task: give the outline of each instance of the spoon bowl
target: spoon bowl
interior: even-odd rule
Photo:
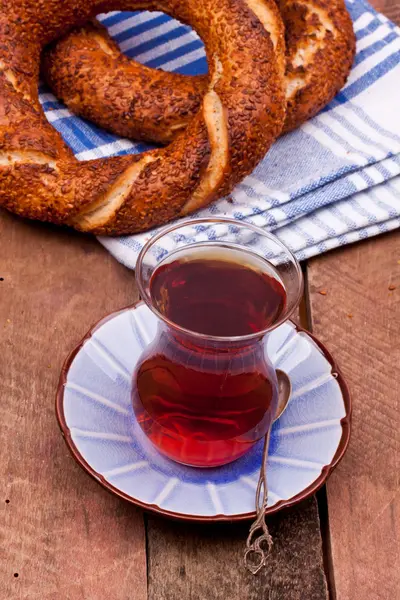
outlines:
[[[278,380],[278,392],[279,396],[278,401],[278,405],[274,421],[278,420],[283,413],[286,409],[289,402],[292,390],[292,387],[289,376],[283,371],[277,368],[276,372]]]

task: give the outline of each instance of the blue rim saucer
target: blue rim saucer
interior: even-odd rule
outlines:
[[[145,437],[135,419],[130,398],[131,378],[135,363],[144,348],[156,335],[157,319],[142,302],[108,316],[94,326],[69,356],[62,370],[56,400],[56,413],[65,440],[74,457],[82,467],[109,491],[145,509],[178,519],[198,521],[236,521],[255,517],[255,495],[262,455],[262,441],[240,459],[228,465],[212,469],[195,469],[178,464],[160,455]],[[268,334],[265,344],[276,368],[284,370],[291,378],[292,394],[287,409],[272,429],[267,472],[269,492],[267,513],[272,513],[303,500],[313,494],[321,487],[345,453],[350,439],[351,399],[345,382],[329,352],[309,333],[288,322]]]

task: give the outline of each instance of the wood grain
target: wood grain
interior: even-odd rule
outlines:
[[[352,440],[346,456],[327,484],[327,492],[333,572],[337,600],[393,600],[400,597],[400,300],[400,232],[395,232],[318,258],[310,262],[308,272],[313,330],[331,350],[342,369],[352,391],[354,411]],[[328,291],[324,297],[318,293],[321,289]]]
[[[54,402],[60,368],[66,355],[93,323],[106,314],[136,299],[133,274],[117,263],[93,239],[27,222],[0,213],[0,396],[2,416],[0,437],[2,446],[0,461],[1,483],[0,598],[10,600],[24,599],[35,600],[103,600],[108,597],[116,600],[147,599],[145,539],[142,513],[107,493],[81,470],[71,457],[56,425]]]
[[[109,597],[118,600],[157,598],[212,598],[214,588],[218,590],[218,597],[234,599],[265,597],[301,600],[308,589],[315,600],[326,600],[327,594],[323,567],[318,514],[315,499],[270,521],[276,544],[268,570],[259,578],[250,577],[241,564],[247,528],[232,525],[222,528],[190,527],[153,518],[149,518],[148,537],[149,590],[147,595],[145,540],[142,514],[126,503],[107,494],[80,469],[71,458],[58,430],[54,414],[54,397],[61,365],[66,355],[93,323],[107,313],[136,300],[133,273],[118,264],[92,239],[17,219],[5,213],[0,213],[1,272],[0,277],[0,326],[2,330],[0,345],[0,393],[3,415],[0,435],[5,452],[1,452],[2,501],[0,597],[15,600],[22,598],[32,600],[98,600]],[[209,572],[218,556],[218,567],[211,578]],[[188,575],[182,576],[182,566]]]
[[[104,598],[145,600],[147,594],[145,540],[142,514],[126,503],[107,494],[74,463],[62,439],[54,415],[54,397],[61,365],[66,355],[93,323],[106,314],[134,301],[136,296],[133,273],[117,263],[92,239],[17,219],[5,213],[0,213],[0,326],[2,330],[0,341],[0,396],[2,404],[1,441],[6,451],[1,453],[2,501],[0,597],[9,600],[24,598],[31,600],[99,600]],[[149,598],[211,598],[215,597],[235,599],[264,597],[302,600],[307,590],[315,600],[326,600],[327,593],[322,560],[321,539],[316,501],[311,501],[270,521],[276,545],[268,569],[261,577],[253,578],[244,570],[242,557],[247,531],[247,526],[196,527],[150,518],[148,528]],[[211,577],[216,557],[219,564]]]
[[[370,3],[379,11],[383,13],[390,19],[400,25],[400,0],[370,0]]]
[[[274,540],[274,547],[266,569],[255,577],[246,571],[243,565],[244,543],[248,533],[248,525],[243,525],[198,526],[174,523],[151,517],[148,524],[148,547],[149,565],[148,578],[149,600],[297,600],[319,600],[327,598],[327,590],[321,555],[321,541],[317,505],[314,497],[291,510],[282,512],[267,521]]]
[[[398,293],[400,289],[400,234],[396,232],[391,235],[376,239],[316,259],[309,264],[310,303],[315,333],[332,348],[350,383],[354,404],[353,435],[348,454],[328,483],[327,494],[329,517],[329,538],[326,545],[330,552],[332,596],[338,600],[390,600],[400,597],[400,435],[399,404],[400,380],[398,371],[400,363],[400,302]],[[372,5],[400,26],[400,0],[371,0]],[[329,287],[331,291],[325,298],[317,293],[318,286]],[[395,285],[397,290],[389,291],[389,285]]]

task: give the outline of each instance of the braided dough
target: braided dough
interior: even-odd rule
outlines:
[[[120,235],[144,230],[196,209],[227,193],[256,166],[283,128],[285,117],[287,85],[284,74],[284,32],[279,12],[273,0],[126,0],[15,0],[0,0],[0,198],[0,205],[22,216],[67,225],[97,234]],[[60,136],[47,122],[38,99],[38,81],[40,53],[44,45],[55,40],[75,26],[80,26],[101,11],[118,10],[161,10],[192,26],[205,42],[210,74],[202,89],[203,96],[182,131],[168,147],[137,155],[78,162]],[[323,45],[332,46],[331,68],[341,72],[342,84],[350,67],[354,46],[351,25],[342,3],[337,2],[339,17],[326,9],[327,2],[314,2],[321,14],[315,13],[325,31]],[[307,86],[296,82],[304,76],[299,72],[292,78],[296,93],[305,93],[304,116],[308,116]],[[305,48],[298,44],[299,59],[311,49],[314,42]],[[316,83],[304,73],[310,87]],[[172,98],[175,92],[172,87],[168,90]],[[330,31],[321,21],[329,23]],[[298,35],[294,27],[293,40]]]
[[[126,57],[101,25],[95,21],[71,32],[45,52],[42,66],[43,76],[56,95],[75,113],[120,136],[166,144],[171,142],[184,129],[199,109],[208,85],[208,76],[190,77],[149,68]],[[355,45],[351,21],[342,0],[280,0],[279,4],[286,31],[286,49],[285,82],[287,106],[286,117],[282,133],[290,131],[319,112],[344,85],[352,64]],[[262,14],[264,0],[257,1],[259,18]],[[255,11],[256,1],[248,3]],[[269,21],[266,13],[264,23]]]

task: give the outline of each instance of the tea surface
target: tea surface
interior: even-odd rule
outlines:
[[[152,277],[150,284],[150,291],[154,304],[160,312],[177,325],[189,330],[213,336],[238,336],[250,334],[266,329],[277,320],[285,308],[286,300],[285,289],[274,273],[272,266],[262,259],[240,250],[221,248],[199,248],[193,252],[177,254],[175,259],[157,268]]]

